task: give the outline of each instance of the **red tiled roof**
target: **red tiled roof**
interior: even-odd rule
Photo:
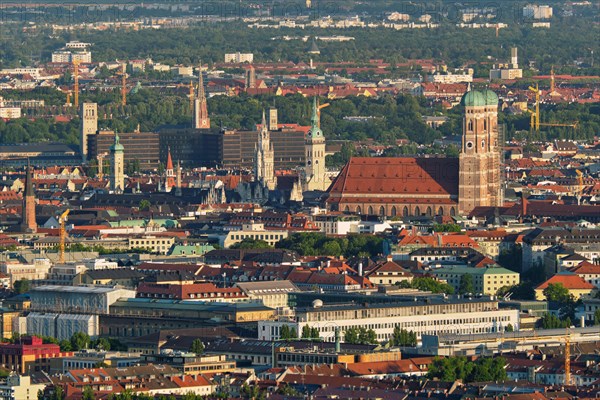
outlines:
[[[331,186],[330,191],[330,199],[337,199],[346,195],[361,195],[375,198],[379,195],[394,195],[399,198],[415,197],[416,200],[421,196],[441,196],[438,200],[446,199],[450,196],[458,196],[458,158],[411,158],[405,157],[399,158],[383,157],[379,158],[353,157],[342,170]],[[362,196],[361,201],[366,201]],[[421,203],[424,199],[418,199]]]
[[[560,273],[555,275],[537,287],[536,290],[548,288],[549,284],[562,284],[565,288],[570,289],[595,289],[595,286],[587,282],[583,278],[576,274]]]

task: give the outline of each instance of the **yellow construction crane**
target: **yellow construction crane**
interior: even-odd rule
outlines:
[[[331,104],[329,103],[319,104],[318,99],[317,102],[317,110],[318,122],[319,126],[318,126],[320,129],[321,117],[321,109],[328,107]]]
[[[194,90],[194,86],[192,82],[193,81],[190,81],[189,86],[189,94],[188,94],[190,105],[190,109],[192,112],[193,114],[194,106],[195,95]]]
[[[74,105],[76,109],[78,109],[79,103],[79,70],[80,60],[76,59],[73,59],[72,64],[73,64],[74,82]]]
[[[580,205],[582,196],[583,196],[584,187],[583,174],[580,170],[576,170],[577,178],[577,182],[578,186],[577,191],[577,197],[578,205]]]
[[[98,180],[102,180],[103,178],[104,164],[103,166],[104,161],[104,157],[108,155],[108,153],[99,153],[97,156],[98,169],[98,173],[97,174]]]
[[[529,90],[535,93],[535,110],[531,115],[530,125],[530,129],[539,132],[540,122],[540,114],[539,110],[540,96],[541,92],[539,89],[538,84],[536,84],[536,87],[529,86]]]
[[[127,82],[126,63],[122,63],[121,66],[121,71],[118,71],[116,74],[121,76],[121,87],[120,91],[121,93],[121,105],[124,106],[126,105],[127,88],[126,86]]]
[[[566,127],[571,127],[575,129],[577,128],[579,121],[576,121],[572,123],[540,123],[540,101],[541,91],[537,83],[535,87],[529,86],[529,90],[535,94],[535,107],[534,111],[529,110],[530,114],[530,130],[533,131],[539,132],[541,126]]]
[[[565,343],[565,362],[564,366],[565,374],[565,380],[564,384],[567,385],[571,385],[571,370],[570,359],[571,355],[570,342],[570,333],[569,328],[566,328]]]
[[[68,209],[63,212],[59,218],[60,229],[59,230],[59,262],[63,265],[65,262],[65,248],[66,234],[65,223],[70,210]]]

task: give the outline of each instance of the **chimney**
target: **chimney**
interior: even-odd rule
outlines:
[[[363,263],[361,262],[359,262],[358,267],[358,274],[359,276],[363,276]]]
[[[388,262],[392,262],[393,260],[393,258],[391,254],[387,255],[386,259]]]

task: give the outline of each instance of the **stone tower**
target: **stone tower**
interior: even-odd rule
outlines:
[[[82,103],[81,110],[81,121],[80,144],[80,152],[82,156],[83,161],[87,161],[88,145],[88,136],[96,134],[98,127],[98,116],[97,103]]]
[[[270,134],[267,123],[264,110],[263,111],[262,122],[261,129],[258,136],[258,141],[255,150],[254,175],[256,180],[261,183],[270,190],[274,190],[276,186],[276,180],[274,172],[274,152],[270,138]]]
[[[35,203],[35,193],[33,187],[33,173],[32,168],[28,163],[27,167],[26,176],[25,189],[23,195],[23,205],[21,231],[29,233],[35,233],[37,229]]]
[[[325,140],[322,132],[320,128],[320,122],[319,109],[317,104],[316,96],[313,100],[313,108],[311,120],[311,127],[307,134],[305,144],[304,190],[307,191],[319,190],[323,191],[327,189],[330,183],[326,173],[325,164]]]
[[[199,68],[199,72],[198,87],[194,101],[194,114],[193,123],[195,129],[210,129],[210,119],[208,115],[207,106],[207,102],[205,94],[203,76],[202,67],[200,64]]]
[[[496,94],[490,90],[478,91],[471,90],[462,97],[462,103],[465,108],[463,122],[462,146],[459,158],[459,212],[464,215],[472,211],[477,206],[502,206],[502,197],[500,181],[500,159],[501,153],[498,141],[498,126],[497,122],[498,98]]]
[[[114,142],[110,149],[112,164],[111,185],[111,189],[116,193],[122,193],[125,187],[124,172],[124,148],[119,141],[119,137],[116,132]]]

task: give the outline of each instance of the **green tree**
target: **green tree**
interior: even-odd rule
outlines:
[[[90,344],[90,336],[83,332],[77,332],[72,335],[72,336],[70,340],[72,348],[77,351],[88,348]]]
[[[437,293],[454,294],[454,288],[447,283],[441,282],[434,278],[430,277],[416,277],[411,281],[401,281],[398,285],[403,288],[410,288],[417,289],[423,291],[429,291],[433,293]]]
[[[17,294],[22,294],[27,293],[30,289],[30,281],[24,278],[21,279],[14,282],[14,289]]]
[[[65,339],[61,341],[60,340],[59,344],[61,351],[68,352],[72,351],[73,349],[71,342],[68,340]]]
[[[513,325],[509,323],[505,328],[505,332],[513,332],[514,330],[514,329]]]
[[[288,325],[283,325],[281,328],[280,334],[280,338],[283,340],[296,340],[297,338],[297,332],[295,328],[291,327]]]
[[[351,327],[345,331],[344,336],[344,342],[352,344],[376,344],[378,339],[374,330],[363,327]]]
[[[546,300],[551,301],[562,303],[569,303],[573,301],[573,298],[569,291],[566,287],[560,283],[555,284],[551,283],[543,290],[544,297],[545,295]]]
[[[456,224],[434,224],[432,230],[432,231],[437,232],[461,232],[461,229],[460,225]]]
[[[557,316],[550,313],[545,313],[542,317],[538,322],[538,326],[544,329],[557,329],[570,327],[572,323],[569,317],[562,319]]]
[[[600,325],[600,308],[596,310],[594,314],[594,324],[596,325]]]
[[[85,386],[85,387],[82,394],[82,400],[95,400],[95,393],[91,386]]]
[[[197,338],[193,340],[190,350],[193,353],[197,355],[201,355],[205,352],[205,347],[202,341],[198,338]]]
[[[251,238],[246,238],[241,241],[230,246],[230,249],[262,249],[273,248],[267,242],[263,240],[259,240]]]
[[[473,276],[470,274],[464,274],[461,276],[458,293],[461,294],[474,293],[475,291],[473,279]]]
[[[146,199],[142,199],[139,204],[138,207],[140,211],[147,211],[150,209],[151,205],[150,201],[149,201]]]
[[[96,340],[93,347],[100,350],[109,351],[111,350],[111,344],[109,340],[105,338],[100,338]]]
[[[417,334],[413,331],[408,331],[402,328],[397,324],[394,329],[393,334],[391,341],[394,346],[400,346],[415,347],[417,344]]]

